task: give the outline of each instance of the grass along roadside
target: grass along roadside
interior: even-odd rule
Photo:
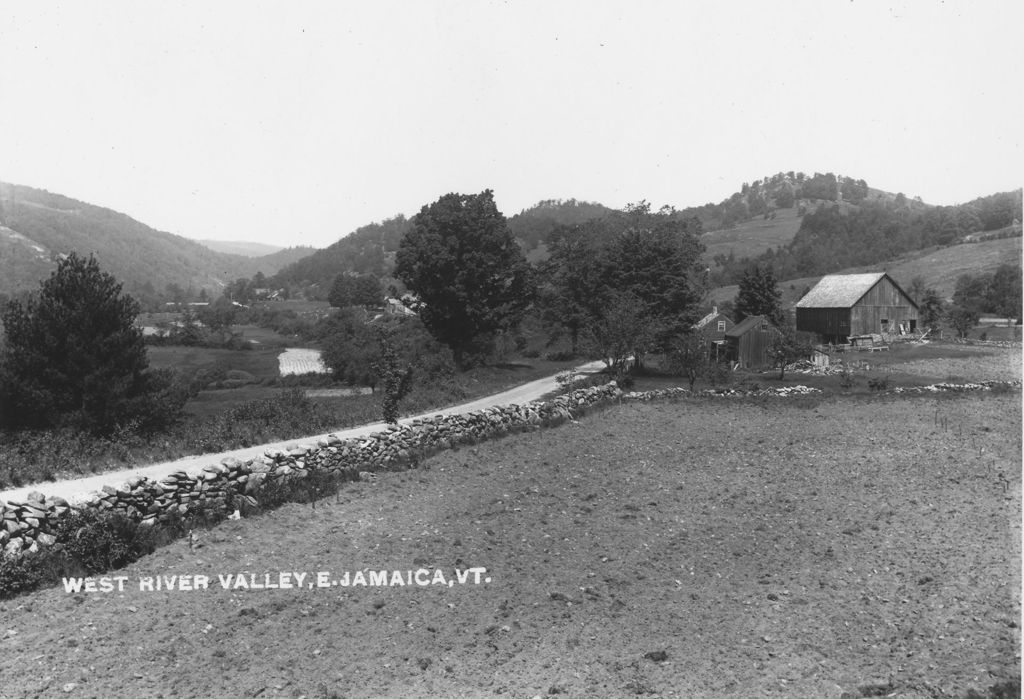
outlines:
[[[203,391],[187,406],[188,414],[182,423],[162,433],[147,435],[114,434],[107,439],[61,430],[0,434],[0,489],[161,462],[191,455],[212,453],[353,427],[382,419],[380,395],[366,395],[331,398],[308,398],[303,387],[248,385],[239,388]],[[412,391],[401,403],[403,416],[449,406],[496,393],[559,372],[580,362],[530,359],[482,367],[448,377],[420,377]]]

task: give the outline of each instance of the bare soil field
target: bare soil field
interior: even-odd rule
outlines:
[[[0,603],[0,696],[7,697],[475,697],[480,696],[661,697],[958,697],[1020,676],[1021,396],[1017,391],[943,397],[860,397],[747,401],[713,400],[621,405],[558,428],[523,434],[434,456],[412,470],[348,484],[336,496],[199,531],[196,548],[181,540],[114,574],[128,577],[124,592],[70,593],[54,588]],[[337,581],[360,570],[441,571],[447,578],[476,565],[487,569],[479,584],[367,586],[307,587],[318,571]],[[307,574],[297,589],[222,589],[217,575],[254,574],[259,584],[287,570]],[[206,591],[139,591],[142,576],[209,575]]]

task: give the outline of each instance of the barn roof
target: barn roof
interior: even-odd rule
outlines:
[[[797,302],[796,307],[801,308],[842,308],[851,307],[887,274],[883,272],[875,273],[836,275],[828,275],[824,277],[801,299]]]
[[[767,322],[770,326],[774,327],[763,315],[756,315],[754,316],[749,316],[725,332],[725,336],[730,337],[740,337],[751,329],[759,326],[763,322]]]

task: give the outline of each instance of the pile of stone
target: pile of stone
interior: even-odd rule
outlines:
[[[738,398],[747,397],[802,395],[820,393],[820,389],[801,385],[774,387],[762,389],[728,388],[708,389],[693,392],[681,387],[675,387],[644,392],[630,392],[622,396],[623,401],[635,402],[686,396],[703,397],[734,397]]]
[[[51,545],[56,541],[52,527],[57,517],[61,516],[70,510],[70,505],[64,499],[57,497],[48,498],[38,492],[30,492],[24,501],[0,502],[0,547],[8,554],[16,555],[25,550],[34,551],[42,547]]]
[[[633,392],[627,393],[622,396],[622,400],[632,402],[641,401],[648,401],[686,396],[692,395],[688,389],[680,387],[672,387],[664,389],[660,389],[642,392]]]
[[[797,362],[787,365],[785,369],[786,373],[790,373],[808,375],[837,375],[842,373],[846,368],[841,360],[834,360],[830,365],[817,365],[810,361],[806,360],[802,360]]]
[[[990,380],[978,382],[958,384],[952,383],[941,383],[915,387],[898,387],[891,389],[889,393],[929,393],[952,392],[962,392],[982,390],[991,390],[995,388],[1020,388],[1022,384],[1021,379],[1007,382]]]

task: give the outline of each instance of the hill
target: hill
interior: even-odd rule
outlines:
[[[184,291],[216,293],[231,279],[254,276],[258,271],[270,276],[296,258],[306,256],[310,249],[294,248],[255,258],[216,252],[188,238],[156,230],[124,214],[43,190],[7,183],[0,183],[0,293],[10,294],[33,289],[52,272],[61,256],[74,252],[84,255],[94,254],[104,270],[114,275],[130,293],[145,298],[175,287]]]
[[[329,288],[335,276],[342,272],[374,275],[381,278],[389,278],[394,266],[395,254],[405,233],[411,228],[411,220],[399,214],[392,218],[362,226],[330,246],[284,267],[276,276],[273,283],[282,286],[303,287],[310,295],[323,296]],[[545,200],[508,218],[508,227],[532,261],[546,258],[545,239],[559,225],[572,225],[610,214],[613,210],[600,204],[570,200]]]
[[[237,241],[223,241],[203,239],[198,239],[197,242],[214,251],[229,254],[240,255],[248,257],[259,257],[272,254],[284,249],[282,246],[273,245],[255,242]]]
[[[374,275],[378,277],[389,277],[393,268],[395,256],[402,238],[411,225],[411,221],[400,214],[392,218],[363,226],[329,246],[284,266],[275,276],[272,285],[302,287],[314,296],[325,298],[335,276],[342,272]]]
[[[971,241],[983,241],[1020,235],[1022,190],[1016,190],[977,198],[964,204],[952,206],[930,206],[910,200],[899,194],[892,197],[869,197],[854,205],[845,201],[822,201],[812,208],[806,208],[798,229],[790,242],[753,256],[715,255],[713,279],[720,287],[736,282],[746,267],[755,262],[773,267],[777,278],[793,279],[828,274],[859,267],[876,268],[906,256],[919,256],[919,252]]]
[[[958,276],[965,274],[976,276],[992,273],[999,265],[1008,262],[1021,262],[1023,239],[1019,236],[972,243],[964,243],[914,252],[895,259],[872,265],[849,267],[831,273],[844,274],[887,271],[905,290],[909,288],[911,280],[918,276],[924,279],[926,288],[934,288],[942,298],[952,298]],[[781,292],[783,308],[791,308],[802,295],[805,290],[818,282],[822,275],[786,279],[777,283]],[[737,284],[714,288],[710,293],[709,303],[718,304],[734,300],[738,290]]]
[[[766,219],[763,216],[745,221],[731,228],[706,232],[701,239],[706,247],[705,258],[709,263],[714,261],[719,255],[726,256],[732,255],[737,258],[759,256],[770,248],[784,246],[792,241],[800,227],[802,218],[795,207],[777,210],[774,217]]]

